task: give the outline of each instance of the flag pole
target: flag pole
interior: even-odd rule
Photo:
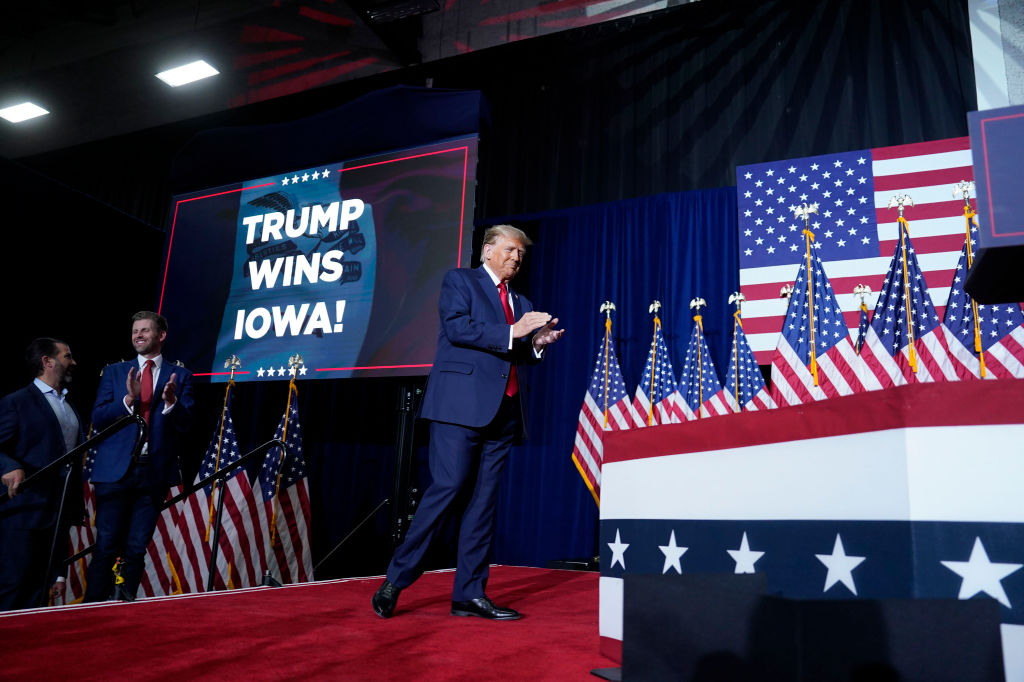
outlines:
[[[857,284],[852,292],[860,298],[860,311],[866,320],[868,313],[868,311],[866,304],[866,297],[872,293],[870,286],[862,284]],[[857,356],[861,354],[863,339],[859,338],[858,343],[855,349]]]
[[[648,394],[649,398],[647,425],[650,426],[653,420],[654,389],[655,371],[656,357],[657,351],[656,347],[657,331],[661,325],[658,312],[662,304],[658,300],[654,300],[649,307],[649,313],[654,313],[654,331],[652,337],[652,346],[651,350],[652,366],[650,385]]]
[[[742,408],[739,403],[739,387],[738,366],[739,362],[738,351],[738,330],[742,329],[741,312],[741,308],[742,304],[745,300],[745,296],[740,292],[733,292],[727,302],[736,304],[736,310],[733,315],[734,319],[734,331],[733,335],[734,339],[733,365],[734,377],[734,389],[736,405],[736,413],[742,412]]]
[[[276,515],[278,503],[278,497],[284,461],[287,454],[287,432],[290,419],[290,408],[293,394],[297,396],[297,386],[295,380],[298,368],[303,362],[302,356],[294,353],[289,359],[289,364],[291,376],[289,383],[288,396],[281,439],[285,445],[281,447],[281,454],[278,463],[270,524],[271,537],[270,546],[274,547],[277,538],[276,529]]]
[[[813,276],[811,253],[811,245],[816,238],[810,228],[809,217],[812,213],[818,213],[818,203],[809,204],[804,203],[794,208],[795,213],[797,218],[803,217],[805,224],[805,228],[802,233],[805,237],[806,249],[807,283],[808,294],[807,303],[809,319],[809,349],[810,369],[815,387],[819,387],[819,381],[816,358],[816,347],[814,313]]]
[[[608,411],[609,357],[611,330],[612,325],[610,316],[615,307],[614,302],[606,301],[600,306],[600,312],[606,313],[604,344],[604,383],[603,396],[604,400],[603,411],[604,422],[602,427],[607,430],[608,422]]]
[[[226,388],[221,417],[218,438],[214,473],[220,470],[220,463],[226,414],[231,391],[234,385],[234,376],[237,369],[242,365],[239,357],[233,354],[226,359],[224,367],[230,370],[229,380]],[[204,542],[209,542],[216,494],[217,494],[219,478],[213,482],[211,491]]]
[[[909,303],[908,293],[909,289],[909,276],[908,272],[906,240],[909,236],[908,221],[902,216],[906,206],[913,206],[913,199],[908,195],[896,195],[890,200],[889,207],[897,207],[899,214],[897,221],[900,228],[900,248],[902,255],[903,270],[904,298],[908,302],[906,306],[907,328],[909,338],[908,353],[911,370],[916,374],[917,370],[917,361],[914,343],[914,337],[912,307]]]
[[[977,225],[976,214],[969,202],[970,191],[974,188],[974,181],[963,181],[954,187],[953,196],[961,195],[964,201],[965,233],[965,240],[967,264],[968,271],[973,264],[973,250],[971,240],[971,229],[972,221]],[[979,357],[981,378],[986,377],[986,371],[980,331],[980,322],[978,312],[977,302],[971,297],[974,333],[974,339],[975,351]]]
[[[699,400],[697,412],[697,419],[703,418],[703,369],[702,348],[703,344],[702,337],[702,317],[699,312],[701,307],[706,305],[706,301],[699,297],[690,301],[690,309],[696,309],[696,313],[693,319],[697,326],[698,371],[699,383]]]

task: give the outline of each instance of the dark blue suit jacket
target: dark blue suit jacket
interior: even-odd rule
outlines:
[[[182,436],[191,425],[193,408],[192,373],[183,367],[172,364],[164,357],[155,387],[148,433],[148,453],[152,464],[148,470],[151,478],[147,483],[155,487],[169,487],[180,482],[181,478],[178,451]],[[93,427],[100,431],[127,414],[123,401],[126,391],[126,379],[131,368],[138,368],[137,358],[109,365],[103,371],[92,415]],[[111,483],[119,481],[128,470],[136,431],[134,426],[128,426],[99,445],[91,479],[95,483]],[[159,398],[171,374],[177,374],[177,402],[169,414],[163,415],[164,402]]]
[[[0,402],[0,475],[22,467],[27,476],[65,454],[64,437],[59,423],[48,401],[33,383],[4,397]],[[0,504],[0,516],[18,528],[42,528],[52,525],[56,519],[64,477],[59,474],[28,486],[14,498]],[[69,484],[69,499],[66,504],[66,510],[81,509],[81,487],[77,475]],[[85,439],[80,417],[78,443]],[[6,492],[6,487],[0,484],[0,492]]]
[[[536,362],[530,336],[515,340],[509,351],[510,326],[506,321],[496,286],[482,266],[474,269],[454,269],[447,272],[443,280],[439,303],[440,325],[437,351],[424,396],[421,415],[425,419],[447,422],[474,428],[486,427],[497,414],[506,388],[510,366]],[[529,300],[510,289],[515,319],[534,309]],[[525,435],[525,395],[528,390],[528,378],[525,372],[517,370],[520,402],[524,417],[522,435]]]

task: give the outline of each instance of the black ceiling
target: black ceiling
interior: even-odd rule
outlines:
[[[372,75],[418,62],[419,14],[436,6],[435,0],[139,0],[36,0],[0,9],[0,107],[30,100],[50,111],[49,115],[16,125],[0,120],[0,156],[18,158],[287,95],[345,80]],[[198,58],[204,58],[221,72],[220,76],[173,89],[154,77],[154,73]]]

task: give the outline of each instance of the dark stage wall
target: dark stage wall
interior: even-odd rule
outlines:
[[[195,133],[216,127],[275,123],[327,111],[366,93],[398,84],[481,90],[488,107],[481,138],[477,219],[490,222],[503,216],[531,214],[527,226],[539,239],[520,283],[541,308],[554,300],[571,310],[575,325],[552,354],[551,364],[573,358],[537,391],[544,397],[531,408],[547,428],[533,445],[518,452],[502,497],[503,511],[496,560],[539,565],[548,559],[593,553],[597,511],[569,461],[571,435],[594,353],[599,323],[590,295],[572,296],[579,282],[552,281],[558,259],[576,258],[574,247],[594,238],[585,226],[555,229],[550,211],[669,193],[684,202],[719,202],[721,197],[677,194],[733,185],[736,164],[966,135],[966,112],[975,108],[966,0],[851,0],[808,3],[704,1],[687,6],[511,44],[127,136],[18,161],[70,188],[74,219],[23,201],[21,190],[3,185],[4,206],[12,207],[8,225],[26,226],[5,254],[3,288],[10,312],[7,357],[14,357],[34,334],[59,333],[67,337],[80,361],[80,375],[94,377],[101,365],[129,353],[127,316],[151,302],[170,194],[169,171],[176,154]],[[390,490],[397,382],[311,382],[300,387],[300,403],[314,490],[314,560],[318,558]],[[584,249],[597,268],[620,257],[615,276],[641,282],[632,296],[671,295],[680,331],[685,327],[684,299],[699,282],[686,280],[713,255],[721,287],[734,279],[735,247],[727,220],[706,229],[707,243],[689,242],[692,233],[675,232],[667,238],[690,245],[665,260],[667,270],[641,276],[621,261],[622,241],[636,230],[648,232],[633,248],[667,248],[662,233],[633,205],[611,209],[633,217]],[[383,514],[331,562],[321,576],[380,572],[388,555],[387,522]],[[282,384],[238,391],[235,420],[251,429],[250,446],[269,437],[283,409],[285,389]],[[201,390],[202,417],[188,458],[194,468],[210,436],[221,394],[213,388]],[[630,300],[631,318],[621,322],[626,350],[642,336],[647,300]],[[43,286],[31,286],[14,274],[28,262]],[[88,408],[93,393],[84,381],[76,390],[78,403]],[[273,139],[251,152],[253,160],[275,152]],[[12,369],[4,374],[9,388],[22,383]],[[709,328],[722,345],[729,333]]]

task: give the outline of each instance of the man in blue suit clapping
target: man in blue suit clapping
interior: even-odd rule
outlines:
[[[469,498],[462,513],[451,614],[513,621],[521,616],[514,610],[497,606],[485,595],[488,572],[488,557],[494,533],[497,491],[506,456],[515,442],[526,436],[524,398],[528,378],[519,371],[523,365],[540,361],[545,347],[562,337],[564,330],[555,330],[558,319],[533,309],[531,302],[508,287],[508,282],[517,274],[530,241],[526,234],[511,225],[498,225],[485,231],[479,269],[453,269],[444,276],[439,303],[440,325],[436,355],[424,395],[422,417],[431,421],[429,459],[432,483],[427,487],[405,539],[393,555],[385,581],[372,598],[373,610],[384,619],[392,616],[400,592],[419,576],[418,567],[430,543],[453,504],[465,492]]]
[[[193,405],[191,372],[181,366],[172,364],[163,357],[162,350],[167,334],[167,322],[163,316],[149,311],[141,311],[132,317],[132,343],[138,356],[134,359],[110,365],[104,369],[92,415],[93,426],[100,431],[127,414],[138,411],[148,423],[147,441],[137,459],[131,457],[135,434],[131,427],[122,430],[98,446],[92,477],[96,493],[96,548],[88,571],[85,602],[101,601],[110,598],[114,585],[113,566],[121,557],[122,599],[133,600],[141,580],[146,550],[156,526],[160,509],[169,488],[181,480],[178,452],[180,440],[191,424]]]

